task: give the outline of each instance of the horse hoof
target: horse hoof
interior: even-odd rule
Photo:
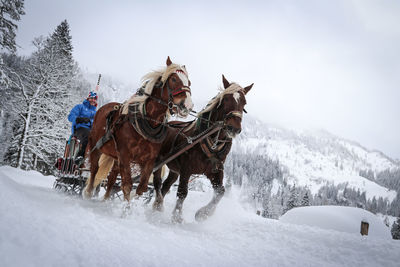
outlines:
[[[82,192],[82,198],[84,199],[88,199],[86,200],[91,199],[91,196],[92,194],[87,191],[85,187],[84,190]]]
[[[125,218],[132,214],[131,205],[130,201],[129,203],[128,201],[127,203],[123,205],[122,211],[121,218]]]
[[[154,202],[153,207],[153,211],[163,212],[164,210],[163,204],[162,203],[158,203]]]
[[[202,222],[209,218],[213,213],[214,213],[215,209],[211,209],[207,207],[203,207],[196,212],[195,216],[195,220],[198,222]]]
[[[178,215],[173,215],[171,219],[172,221],[172,223],[177,224],[182,224],[184,221],[182,217]]]

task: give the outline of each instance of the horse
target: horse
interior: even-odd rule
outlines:
[[[169,190],[173,183],[180,177],[177,195],[178,198],[173,213],[173,221],[180,223],[183,221],[182,216],[183,203],[188,193],[188,183],[189,179],[192,174],[204,174],[211,182],[214,192],[212,200],[205,206],[201,208],[196,212],[195,217],[196,221],[203,221],[214,213],[216,207],[223,196],[225,191],[223,183],[224,172],[223,165],[232,145],[232,139],[241,132],[241,123],[245,104],[246,106],[246,95],[254,85],[252,84],[244,88],[237,84],[228,82],[224,76],[222,76],[225,90],[223,90],[214,98],[206,106],[198,115],[197,120],[193,123],[194,127],[188,129],[185,134],[191,136],[196,135],[211,126],[212,123],[223,121],[224,127],[218,132],[210,136],[192,148],[185,154],[181,155],[166,165],[170,170],[168,178],[161,184],[161,170],[155,172],[153,180],[156,197],[153,207],[158,210],[162,210],[163,198]],[[170,150],[175,138],[173,134],[168,136],[161,151],[161,155]],[[184,142],[184,137],[179,134],[177,143]]]
[[[184,117],[188,115],[193,106],[191,99],[190,82],[185,66],[172,63],[168,56],[166,63],[167,66],[160,70],[151,72],[142,78],[143,84],[140,90],[127,101],[122,104],[114,102],[102,106],[96,113],[92,129],[89,136],[88,145],[90,168],[90,177],[84,190],[84,197],[89,198],[93,195],[93,190],[108,175],[114,161],[118,162],[118,166],[121,173],[121,188],[125,199],[129,204],[132,185],[130,164],[135,163],[140,167],[141,175],[140,181],[135,194],[140,195],[147,191],[148,179],[153,170],[153,166],[167,133],[165,125],[168,113]],[[98,162],[102,154],[109,156],[102,162]]]
[[[223,128],[218,132],[208,137],[183,154],[166,164],[170,170],[169,174],[166,180],[162,184],[161,175],[161,169],[154,172],[153,184],[156,193],[156,197],[153,206],[155,210],[163,211],[163,198],[180,175],[179,185],[177,195],[178,199],[174,209],[172,218],[174,222],[182,223],[182,210],[183,204],[188,192],[188,183],[189,179],[192,174],[205,174],[211,181],[214,191],[214,195],[211,202],[196,212],[195,218],[198,221],[204,220],[213,213],[218,203],[223,196],[225,191],[223,184],[223,164],[231,148],[233,138],[241,132],[241,123],[242,117],[246,103],[245,95],[249,92],[253,84],[244,88],[235,83],[229,83],[223,75],[223,79],[224,89],[208,103],[206,107],[198,114],[198,118],[187,127],[183,128],[168,128],[168,134],[162,146],[159,157],[157,161],[161,161],[166,157],[171,154],[175,147],[180,147],[187,142],[187,137],[191,137],[196,136],[209,128],[214,124],[218,122],[223,122]],[[108,177],[107,190],[104,199],[109,198],[113,184],[115,183],[118,172],[118,166],[115,164]],[[182,122],[174,121],[169,124],[176,125],[182,124]]]

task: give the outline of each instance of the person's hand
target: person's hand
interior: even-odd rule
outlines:
[[[76,122],[77,124],[82,123],[88,123],[90,122],[90,118],[84,117],[78,117],[77,119],[76,117]]]

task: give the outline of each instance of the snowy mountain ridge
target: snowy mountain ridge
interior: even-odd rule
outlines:
[[[261,121],[250,116],[244,116],[242,133],[234,141],[232,153],[247,154],[266,155],[275,160],[279,160],[280,164],[287,168],[289,174],[288,181],[294,184],[306,186],[315,194],[321,186],[327,183],[332,183],[336,185],[342,183],[347,183],[351,187],[362,191],[366,191],[367,198],[377,197],[387,198],[391,202],[396,196],[396,192],[390,190],[378,184],[359,175],[360,171],[372,170],[375,174],[388,169],[393,170],[400,168],[400,163],[392,159],[381,152],[376,150],[369,150],[356,142],[347,140],[336,136],[324,130],[305,130],[301,131],[289,130],[282,127],[261,122]]]

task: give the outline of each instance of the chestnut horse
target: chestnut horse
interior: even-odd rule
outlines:
[[[131,163],[139,164],[141,177],[136,193],[140,195],[147,190],[148,180],[166,135],[166,117],[168,112],[173,113],[177,112],[181,116],[187,116],[193,105],[191,101],[190,84],[185,66],[173,64],[168,56],[166,63],[168,65],[163,70],[151,72],[143,77],[144,82],[140,93],[133,96],[123,104],[115,103],[109,103],[103,106],[97,111],[89,138],[88,146],[90,165],[90,177],[84,192],[85,197],[91,197],[94,189],[104,177],[97,177],[108,173],[114,161],[118,162],[121,175],[121,187],[125,200],[130,201],[130,193],[132,188],[131,171]],[[109,164],[102,164],[99,170],[99,160],[102,153],[112,159]],[[108,132],[108,139],[102,140]]]
[[[163,143],[158,161],[162,161],[166,157],[175,151],[177,147],[181,147],[187,143],[187,136],[191,137],[196,136],[217,122],[223,122],[224,126],[220,131],[215,134],[208,137],[192,148],[167,164],[170,171],[166,180],[162,184],[161,175],[161,169],[155,172],[153,180],[156,196],[153,208],[160,211],[163,210],[163,198],[180,174],[179,186],[177,194],[178,198],[173,214],[173,221],[178,222],[182,222],[182,206],[188,192],[188,183],[189,179],[192,174],[205,174],[210,180],[214,190],[214,194],[213,198],[209,204],[197,211],[195,218],[199,220],[205,219],[213,213],[218,203],[223,196],[225,190],[223,184],[223,164],[231,148],[233,138],[241,132],[241,124],[242,116],[246,102],[245,94],[252,88],[253,84],[244,88],[235,83],[229,83],[223,75],[224,89],[217,96],[213,98],[203,110],[198,115],[198,119],[185,128],[169,128],[167,137]],[[107,190],[105,196],[105,200],[109,197],[113,184],[115,183],[119,168],[115,165],[108,177]],[[170,122],[170,124],[180,124],[183,122]]]

